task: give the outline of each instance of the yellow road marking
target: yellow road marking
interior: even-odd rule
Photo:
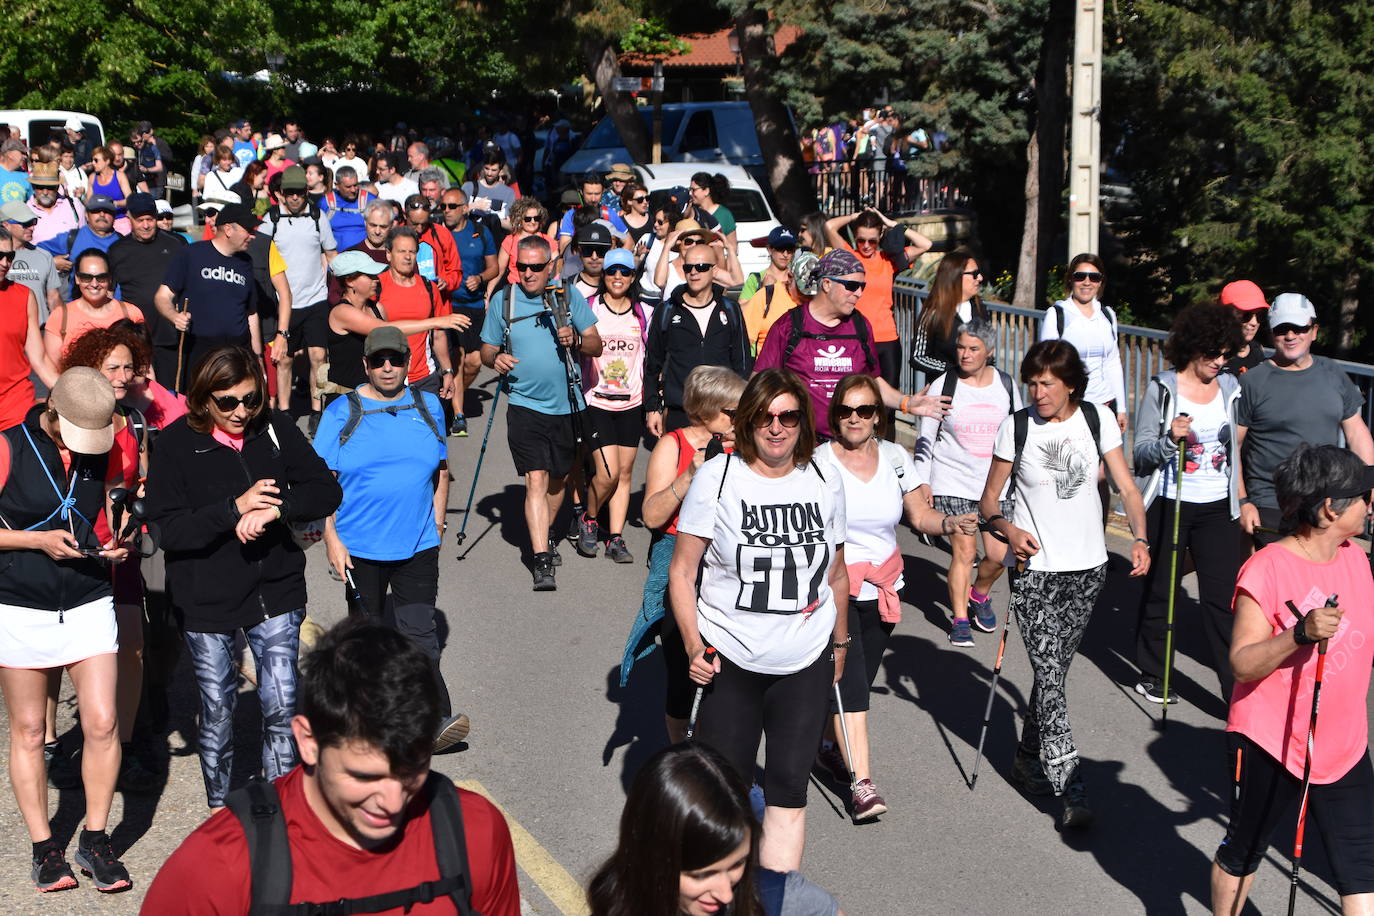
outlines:
[[[481,795],[497,807],[506,820],[511,834],[518,865],[558,909],[565,916],[587,916],[590,912],[586,902],[585,893],[578,882],[553,858],[531,834],[503,808],[497,800],[477,780],[462,780],[455,782],[458,786]]]

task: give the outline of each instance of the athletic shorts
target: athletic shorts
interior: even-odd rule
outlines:
[[[617,446],[637,448],[644,431],[644,424],[642,406],[623,410],[608,410],[593,406],[588,406],[587,413],[590,429],[596,434],[592,443],[598,447]]]
[[[933,508],[945,515],[955,515],[974,514],[978,515],[980,529],[984,531],[990,530],[979,509],[978,502],[960,497],[940,495],[934,495],[932,499]],[[1013,499],[1004,499],[999,502],[998,513],[1009,519],[1013,516],[1015,503]]]
[[[543,414],[528,408],[513,404],[508,406],[507,421],[508,444],[517,473],[522,476],[532,471],[547,471],[552,479],[562,479],[570,473],[576,459],[576,450],[573,417],[567,414]]]
[[[471,319],[471,325],[466,329],[454,332],[457,344],[465,353],[479,352],[481,347],[481,334],[486,313],[485,309],[462,307],[454,305],[453,313],[457,315],[465,315]]]
[[[291,309],[290,324],[288,331],[288,345],[291,353],[310,347],[326,348],[328,344],[328,316],[330,308],[326,299],[309,306]]]

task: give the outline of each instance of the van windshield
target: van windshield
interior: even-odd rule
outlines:
[[[612,119],[608,115],[590,132],[582,146],[584,150],[623,148],[624,144]],[[662,136],[664,144],[670,144],[676,135],[684,113],[680,110],[664,110],[662,117]],[[652,133],[652,108],[643,108],[638,112],[648,131]]]
[[[772,218],[762,195],[758,192],[751,189],[740,189],[732,188],[727,195],[726,205],[738,223],[769,221]]]

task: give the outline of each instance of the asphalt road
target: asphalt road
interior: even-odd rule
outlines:
[[[870,721],[875,780],[892,810],[878,821],[855,827],[831,786],[812,783],[804,872],[838,897],[847,914],[1206,913],[1209,860],[1224,831],[1229,792],[1221,735],[1223,710],[1192,604],[1179,608],[1178,703],[1164,732],[1158,726],[1158,709],[1132,692],[1131,646],[1138,587],[1126,579],[1118,557],[1069,678],[1070,711],[1098,824],[1076,835],[1061,835],[1055,825],[1058,802],[1027,800],[1006,781],[1031,679],[1020,637],[1012,632],[977,790],[967,788],[996,647],[995,636],[978,634],[976,649],[953,649],[946,641],[945,554],[903,531],[908,600],[877,682]],[[531,593],[520,484],[506,450],[503,408],[498,413],[461,559],[450,533],[442,559],[440,598],[446,633],[443,667],[456,709],[470,714],[474,726],[466,747],[435,759],[436,768],[491,795],[513,820],[527,911],[540,914],[580,913],[579,888],[613,847],[625,788],[642,762],[667,742],[661,718],[663,674],[659,652],[637,666],[628,688],[618,687],[618,665],[631,618],[640,602],[649,532],[633,526],[625,533],[635,564],[580,558],[565,544],[556,593]],[[204,815],[204,796],[193,748],[195,699],[184,664],[177,692],[168,784],[159,798],[116,798],[112,833],[138,885],[133,893],[101,898],[89,887],[39,899],[28,880],[28,840],[7,788],[0,804],[0,911],[18,913],[133,913],[158,866]],[[1282,827],[1257,879],[1247,912],[1274,912],[1286,903],[1292,823]],[[451,533],[459,524],[486,417],[474,418],[469,439],[451,439]],[[1319,837],[1309,830],[1299,913],[1336,912]],[[327,625],[343,615],[342,587],[327,577],[324,549],[309,554],[310,617]],[[256,703],[250,690],[240,697],[237,775],[245,778],[255,759]],[[82,818],[80,793],[51,793],[56,835],[72,836]],[[71,726],[70,685],[63,693],[62,723]],[[998,583],[994,606],[1005,611],[1006,584]]]

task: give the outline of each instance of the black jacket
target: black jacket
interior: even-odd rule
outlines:
[[[718,285],[712,287],[714,303],[704,336],[690,308],[682,303],[687,287],[681,284],[655,312],[648,336],[644,384],[646,410],[655,411],[668,407],[682,409],[686,377],[699,365],[720,366],[730,369],[747,379],[752,367],[752,358],[741,309],[736,301],[725,296],[723,288]]]
[[[159,527],[166,558],[169,590],[174,604],[183,614],[188,632],[228,632],[306,606],[305,557],[285,523],[317,520],[334,513],[342,499],[341,486],[287,414],[271,411],[269,421],[276,434],[275,443],[264,422],[247,432],[242,453],[219,443],[211,435],[195,432],[182,417],[160,433],[148,474],[146,505],[150,519]],[[274,478],[282,491],[282,521],[270,524],[259,538],[243,545],[233,533],[239,517],[234,502],[252,484],[262,478]]]

